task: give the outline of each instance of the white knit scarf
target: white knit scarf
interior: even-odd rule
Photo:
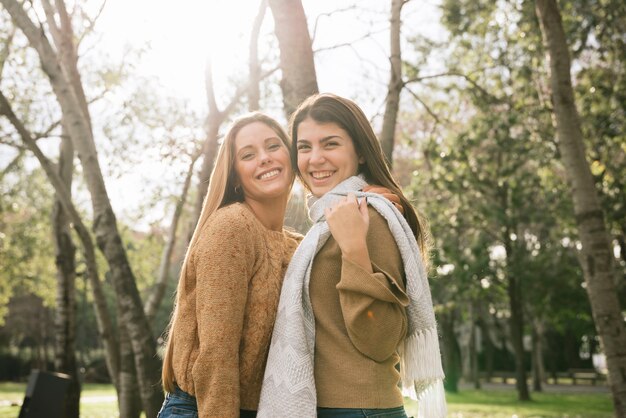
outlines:
[[[367,197],[368,203],[386,219],[400,251],[406,276],[406,291],[410,301],[407,310],[408,324],[407,335],[398,350],[401,358],[400,369],[404,394],[418,400],[419,417],[432,418],[446,417],[446,406],[440,352],[436,325],[429,286],[422,262],[420,252],[413,233],[405,219],[388,200],[376,194],[359,192],[367,184],[361,177],[355,176],[344,181],[322,197],[309,202],[309,214],[314,224],[297,249],[288,268],[282,289],[262,389],[258,413],[258,418],[295,417],[316,417],[316,394],[314,369],[315,322],[309,295],[310,272],[314,257],[330,236],[329,228],[324,216],[324,209],[333,205],[349,192],[354,192],[357,197]]]

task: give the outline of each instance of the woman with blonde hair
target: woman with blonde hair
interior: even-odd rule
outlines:
[[[224,417],[253,416],[258,404],[264,368],[284,272],[301,236],[283,228],[283,220],[294,176],[290,161],[288,136],[275,120],[261,113],[253,113],[235,120],[226,135],[219,151],[201,214],[183,263],[177,290],[175,308],[169,329],[163,364],[162,380],[167,396],[158,417],[165,418],[196,413],[201,417]]]
[[[402,386],[418,397],[420,417],[439,418],[446,416],[446,408],[442,382],[443,376],[434,312],[426,272],[428,261],[428,238],[426,224],[417,214],[393,178],[385,162],[379,142],[362,110],[353,101],[331,94],[319,94],[306,99],[294,113],[291,120],[292,148],[292,164],[312,196],[309,200],[309,215],[314,223],[293,257],[283,285],[265,373],[258,417],[348,418],[371,417],[405,418]],[[404,216],[384,199],[363,191],[368,184],[378,184],[394,192],[401,199]]]

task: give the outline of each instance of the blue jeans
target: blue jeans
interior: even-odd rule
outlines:
[[[325,408],[317,407],[317,417],[320,418],[407,418],[403,405],[395,408],[375,409],[342,408]]]
[[[176,386],[174,393],[167,393],[162,407],[157,416],[157,418],[198,418],[198,412],[196,399]]]
[[[167,393],[162,407],[157,416],[157,418],[198,418],[198,412],[197,403],[195,398],[176,386],[174,393]],[[256,411],[250,411],[240,410],[240,418],[254,418],[256,415]]]

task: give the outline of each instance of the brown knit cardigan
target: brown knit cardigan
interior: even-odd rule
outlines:
[[[406,307],[408,303],[408,297],[405,292],[405,274],[400,252],[385,220],[376,210],[369,208],[370,223],[367,235],[367,244],[372,264],[373,274],[344,258],[336,241],[331,236],[317,254],[313,262],[310,279],[310,292],[316,327],[315,342],[314,369],[318,407],[379,409],[403,406],[403,398],[399,387],[400,377],[397,367],[400,358],[396,349],[405,336],[407,327]]]
[[[238,417],[240,409],[257,410],[263,376],[284,273],[302,236],[288,231],[273,231],[266,229],[244,204],[236,203],[218,210],[207,221],[196,244],[190,251],[187,272],[179,289],[177,316],[173,331],[173,367],[176,384],[184,391],[197,397],[199,417]]]

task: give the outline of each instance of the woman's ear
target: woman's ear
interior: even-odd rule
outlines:
[[[365,157],[361,156],[359,156],[358,160],[359,164],[364,164],[365,162]]]

